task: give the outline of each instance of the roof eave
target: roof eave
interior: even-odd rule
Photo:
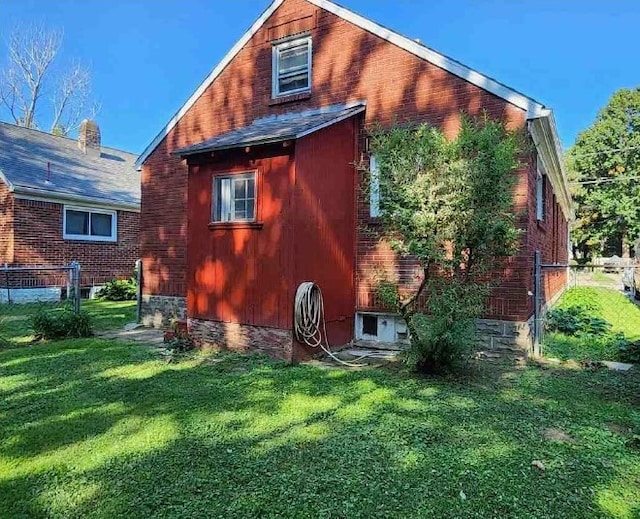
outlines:
[[[67,202],[82,203],[90,205],[96,205],[107,206],[111,208],[134,212],[140,212],[140,203],[123,202],[101,197],[91,197],[79,195],[75,195],[70,193],[59,193],[37,188],[22,186],[14,186],[13,192],[15,196],[36,197],[55,203],[63,203]]]
[[[182,151],[178,149],[170,154],[183,158],[199,154],[240,148],[245,147],[250,147],[271,144],[297,138],[296,135],[291,135],[270,139],[265,139],[261,140],[240,142],[228,145],[217,146],[213,145],[195,150]]]
[[[505,100],[515,106],[525,111],[529,119],[539,117],[544,110],[544,106],[531,98],[440,53],[418,43],[402,35],[380,25],[328,0],[308,0],[309,2],[346,20],[439,67]],[[212,83],[250,39],[281,4],[285,0],[274,0],[248,30],[217,65],[196,90],[156,136],[140,155],[136,161],[135,165],[138,170],[150,155]]]
[[[15,187],[12,182],[8,179],[0,169],[0,181],[4,182],[10,192],[14,192]]]
[[[568,181],[564,165],[563,155],[552,109],[544,109],[538,117],[530,118],[529,125],[529,130],[540,159],[551,182],[555,194],[566,218],[570,222],[575,220],[575,214]]]

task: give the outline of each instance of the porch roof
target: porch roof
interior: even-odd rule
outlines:
[[[199,143],[176,150],[174,154],[183,157],[205,152],[274,143],[292,139],[298,139],[321,129],[337,123],[365,110],[365,102],[348,105],[338,105],[315,110],[266,117],[254,120],[250,125],[230,131]]]

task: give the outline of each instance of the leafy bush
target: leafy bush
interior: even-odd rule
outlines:
[[[567,309],[573,307],[581,307],[591,312],[592,315],[601,316],[602,308],[598,292],[593,290],[591,287],[574,287],[566,291],[563,295],[557,308]]]
[[[115,279],[107,282],[103,288],[95,295],[101,299],[113,301],[119,301],[136,300],[137,296],[137,284],[135,279],[131,278],[127,280],[121,280]]]
[[[178,323],[174,323],[171,331],[165,333],[165,347],[171,355],[171,359],[179,355],[195,349],[195,343],[189,335],[185,328],[184,328]]]
[[[475,319],[481,313],[488,288],[475,285],[468,285],[451,280],[446,283],[430,283],[429,315],[419,312],[412,315],[408,326],[411,334],[411,347],[407,357],[407,363],[421,372],[437,372],[456,367],[467,360],[475,345]]]
[[[585,334],[598,336],[608,333],[612,325],[602,318],[593,315],[593,311],[586,306],[571,306],[564,308],[558,308],[548,311],[546,318],[546,328],[551,331],[556,331],[570,335]]]
[[[76,313],[66,307],[61,311],[43,310],[39,311],[32,319],[32,325],[36,339],[53,339],[72,338],[87,337],[92,335],[91,321],[89,315],[83,311]]]
[[[632,363],[636,364],[640,364],[640,341],[634,341],[632,342],[625,339],[624,344],[622,342],[619,347],[619,357],[622,362]]]

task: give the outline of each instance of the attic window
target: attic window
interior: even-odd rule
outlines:
[[[311,90],[311,62],[312,46],[310,37],[305,37],[291,40],[278,44],[273,47],[273,98],[304,92]]]

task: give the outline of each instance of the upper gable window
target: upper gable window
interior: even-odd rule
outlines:
[[[311,89],[311,64],[312,46],[310,37],[305,37],[287,41],[273,46],[273,98],[277,97],[292,94],[308,91]]]

